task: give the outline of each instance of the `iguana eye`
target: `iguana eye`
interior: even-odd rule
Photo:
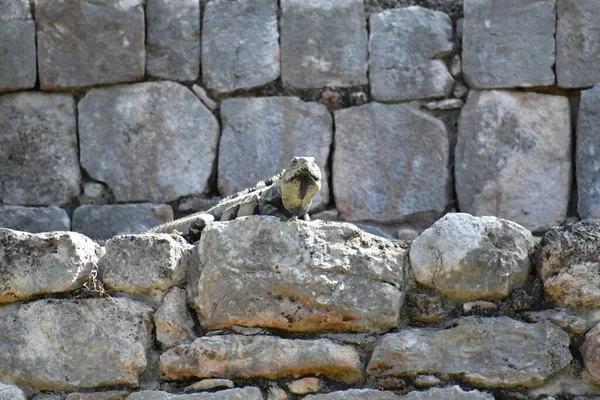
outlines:
[[[292,164],[294,167],[297,163],[297,159],[293,159]]]

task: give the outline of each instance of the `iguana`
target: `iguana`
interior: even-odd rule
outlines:
[[[256,215],[264,215],[277,216],[284,220],[301,218],[305,220],[310,220],[308,214],[312,201],[321,188],[321,171],[313,157],[294,157],[287,168],[269,179],[259,182],[255,187],[244,190],[223,199],[215,206],[206,211],[196,213],[158,226],[145,233],[181,233],[192,243],[200,239],[201,232],[209,224],[214,221],[229,221],[243,216]]]

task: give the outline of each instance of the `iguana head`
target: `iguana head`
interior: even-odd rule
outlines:
[[[314,157],[294,157],[284,172],[281,182],[282,199],[284,208],[293,215],[300,216],[308,212],[312,201],[316,194],[320,191],[322,174],[320,169],[316,163]]]

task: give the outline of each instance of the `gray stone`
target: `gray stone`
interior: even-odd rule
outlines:
[[[267,400],[288,400],[288,396],[287,393],[276,384],[272,384],[270,388],[268,393]]]
[[[511,388],[524,387],[529,388],[542,385],[547,378],[559,371],[571,361],[572,357],[569,348],[569,335],[553,324],[546,321],[534,324],[526,324],[506,317],[492,318],[467,317],[458,319],[453,327],[441,330],[414,328],[383,336],[377,344],[366,371],[373,376],[412,376],[425,373],[444,374],[475,387],[492,388]],[[468,342],[468,351],[464,346]]]
[[[203,391],[215,389],[228,388],[234,388],[235,384],[232,380],[226,379],[204,379],[184,388],[184,392],[195,391]]]
[[[595,385],[600,385],[600,323],[589,331],[588,331],[585,337],[585,341],[581,348],[581,351],[586,371]]]
[[[583,219],[596,219],[600,218],[600,157],[596,152],[600,152],[600,83],[592,89],[582,91],[579,108],[576,132],[576,172],[578,203],[578,214]]]
[[[56,231],[66,231],[70,230],[71,224],[69,216],[65,210],[57,207],[38,208],[15,206],[0,206],[0,227],[33,233]]]
[[[165,380],[179,380],[194,377],[217,377],[233,379],[240,378],[247,379],[256,378],[275,379],[291,376],[318,375],[334,380],[339,380],[349,384],[359,382],[362,378],[362,367],[358,352],[351,346],[343,346],[326,339],[309,340],[299,339],[284,339],[276,337],[264,336],[225,335],[221,336],[200,337],[191,344],[177,346],[161,354],[159,364]]]
[[[600,70],[598,66],[600,62],[600,48],[597,44],[600,40],[600,24],[598,24],[598,15],[600,11],[600,3],[595,0],[557,0],[556,65],[557,81],[559,86],[567,88],[588,87],[600,82]]]
[[[414,380],[413,384],[417,387],[428,387],[437,386],[441,384],[442,380],[434,375],[418,375]]]
[[[344,391],[339,391],[326,394],[309,395],[303,398],[303,400],[400,400],[402,397],[389,391],[381,391],[370,389],[351,389]]]
[[[195,195],[197,196],[191,196],[181,199],[178,205],[178,211],[185,213],[191,213],[201,211],[205,211],[213,207],[219,203],[222,199],[221,197],[217,196]]]
[[[213,223],[203,231],[199,246],[201,276],[198,285],[198,296],[193,301],[200,314],[203,326],[208,329],[228,328],[234,325],[267,327],[300,332],[332,331],[367,332],[380,332],[396,328],[406,286],[405,265],[406,246],[400,242],[389,241],[369,234],[349,224],[321,221],[280,222],[277,218],[254,216],[225,223]]]
[[[129,204],[107,205],[98,206],[92,205],[83,205],[74,210],[73,216],[72,229],[94,239],[108,239],[114,236],[119,235],[137,233],[143,232],[153,227],[173,220],[173,212],[170,206],[162,204],[145,204]]]
[[[72,393],[67,396],[66,400],[121,400],[126,398],[129,393],[125,391],[118,391],[113,391],[98,392],[86,393]]]
[[[92,240],[77,233],[71,232],[57,232],[33,234],[0,228],[0,304],[10,302],[26,300],[36,295],[69,292],[81,286],[97,263],[100,249]]]
[[[201,87],[195,84],[191,87],[194,92],[202,102],[209,110],[214,111],[218,108],[218,104],[213,100],[209,97],[204,88]]]
[[[105,243],[106,252],[99,262],[99,269],[104,283],[114,290],[134,295],[149,296],[143,299],[149,304],[157,307],[164,294],[173,286],[180,285],[185,282],[192,246],[181,237],[168,234],[145,234],[141,235],[128,235],[116,236]]]
[[[296,380],[288,384],[288,386],[290,393],[298,395],[303,395],[318,392],[321,388],[322,385],[320,379],[313,377],[308,377]]]
[[[23,391],[19,387],[12,385],[8,385],[0,382],[0,400],[27,400],[27,397]],[[2,5],[0,2],[0,6]]]
[[[511,290],[524,284],[531,270],[530,255],[534,246],[532,233],[515,223],[493,217],[476,217],[462,213],[450,213],[439,220],[412,242],[410,253],[411,267],[416,280],[423,285],[434,289],[453,300],[460,301],[485,298],[505,298]]]
[[[529,395],[534,398],[538,398],[546,400],[553,400],[553,397],[539,397],[545,395],[550,396],[554,396],[558,399],[564,398],[568,395],[579,396],[586,395],[590,397],[572,397],[577,400],[591,399],[598,400],[598,397],[593,397],[589,395],[600,395],[600,388],[594,385],[583,368],[579,363],[572,363],[559,373],[546,381],[544,385],[529,391]]]
[[[335,112],[336,137],[333,164],[333,184],[336,203],[342,217],[348,221],[371,221],[391,224],[417,217],[428,218],[432,223],[444,210],[450,198],[450,174],[448,169],[449,151],[448,135],[444,123],[428,114],[406,105],[389,105],[372,103]]]
[[[319,88],[323,86],[355,86],[368,84],[367,71],[368,42],[363,0],[281,0],[282,15],[281,20],[281,68],[283,84],[290,87],[302,89]]]
[[[424,392],[413,391],[402,397],[402,400],[494,400],[493,396],[484,392],[481,392],[477,390],[467,391],[462,390],[459,386],[456,385],[448,388],[433,388]]]
[[[600,248],[596,245],[600,239],[600,224],[590,224],[578,222],[567,225],[555,227],[550,230],[541,241],[537,256],[539,274],[543,281],[546,298],[564,307],[597,308],[600,300]]]
[[[549,310],[526,312],[522,315],[530,321],[533,322],[548,320],[559,326],[569,333],[575,335],[583,335],[587,329],[587,322],[585,318],[568,312],[564,310],[551,309]]]
[[[452,59],[450,63],[450,71],[453,77],[457,78],[458,77],[462,74],[462,61],[460,56],[459,55],[455,55]]]
[[[328,209],[321,212],[311,215],[311,219],[315,220],[316,219],[330,221],[335,221],[339,220],[340,214],[339,216],[339,211],[336,209]]]
[[[245,387],[221,391],[214,393],[201,393],[177,395],[161,391],[142,391],[130,394],[125,400],[263,400],[263,397],[259,388],[253,387]]]
[[[165,348],[169,348],[180,344],[191,343],[195,338],[194,329],[194,321],[186,306],[186,293],[184,289],[173,287],[166,293],[160,306],[154,314],[154,319],[156,331],[156,340]]]
[[[221,114],[223,125],[223,131],[220,141],[218,167],[218,186],[221,195],[226,196],[248,187],[252,187],[259,181],[265,179],[279,172],[288,165],[293,156],[312,156],[323,172],[321,192],[314,198],[311,210],[316,211],[324,209],[329,199],[328,172],[326,167],[333,135],[332,119],[325,106],[314,102],[304,102],[294,97],[264,97],[262,98],[234,98],[225,100],[221,106]]]
[[[182,0],[175,2],[164,0],[147,0],[146,7],[147,39],[146,37],[147,55],[146,71],[149,75],[154,77],[179,81],[192,81],[198,78],[200,67],[200,3],[196,0]]]
[[[31,88],[35,87],[36,75],[35,24],[31,17],[30,5],[27,0],[0,0],[0,39],[0,55],[0,92]]]
[[[417,6],[387,10],[370,16],[369,61],[369,75],[371,86],[371,94],[374,99],[380,101],[401,101],[428,98],[441,98],[449,95],[454,81],[445,63],[441,58],[449,55],[453,48],[452,37],[452,23],[447,14]]]
[[[99,183],[93,182],[86,182],[83,186],[83,193],[79,197],[80,204],[85,205],[105,205],[109,203],[112,197],[110,192],[108,188],[104,185]]]
[[[455,169],[456,189],[461,211],[480,216],[491,215],[510,220],[522,225],[533,232],[544,231],[565,221],[571,189],[571,133],[569,101],[566,97],[533,93],[498,91],[471,91],[466,104],[461,113],[458,126],[458,138],[455,153]]]
[[[92,0],[77,0],[66,2],[51,2],[43,0],[35,0],[35,15],[37,31],[37,56],[39,68],[40,85],[43,90],[59,90],[104,84],[142,80],[145,72],[145,24],[142,0],[99,2]]]
[[[109,299],[59,300],[49,299],[23,304],[0,307],[0,379],[9,376],[19,384],[25,384],[39,390],[73,390],[106,386],[124,385],[138,387],[138,376],[147,366],[146,352],[152,344],[151,327],[151,309],[143,304],[120,298]]]
[[[65,400],[63,396],[58,395],[54,395],[48,394],[39,393],[32,397],[32,400]]]
[[[463,74],[468,84],[474,88],[487,88],[527,87],[551,85],[555,82],[555,76],[552,68],[555,62],[555,42],[554,38],[556,22],[556,0],[505,0],[500,3],[493,0],[464,0],[464,33],[462,43]]]
[[[177,83],[165,82],[150,82],[96,89],[92,89],[79,103],[79,116],[80,154],[81,164],[93,179],[106,183],[114,193],[118,202],[135,201],[167,202],[183,196],[207,191],[209,178],[216,155],[219,127],[217,120],[212,114],[189,89]]]
[[[75,109],[75,104],[72,94],[51,94],[32,92],[23,92],[0,96],[0,171],[0,204],[34,205],[67,204],[78,194],[81,177],[79,164]]]
[[[239,0],[234,2],[226,0],[215,0],[206,4],[202,30],[202,65],[203,79],[207,87],[221,93],[234,91],[240,89],[248,89],[262,86],[278,78],[280,73],[279,37],[277,15],[277,0]]]
[[[457,98],[462,98],[469,93],[469,89],[467,86],[460,82],[455,82],[455,84],[453,90],[452,95]]]
[[[426,103],[425,107],[430,110],[448,110],[459,109],[464,106],[464,102],[459,99],[447,99],[443,100]]]

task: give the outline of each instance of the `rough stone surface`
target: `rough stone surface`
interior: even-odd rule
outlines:
[[[126,398],[129,393],[125,391],[118,391],[113,391],[98,392],[86,393],[72,393],[67,396],[66,400],[121,400]]]
[[[425,107],[430,110],[448,110],[459,109],[464,106],[464,102],[459,99],[447,99],[439,101],[431,102],[426,104]]]
[[[553,85],[555,77],[552,67],[555,61],[555,35],[556,16],[555,12],[556,0],[506,0],[501,3],[491,0],[464,0],[464,31],[462,43],[463,74],[470,87],[481,89]]]
[[[39,390],[71,390],[116,385],[138,386],[138,376],[147,366],[146,352],[151,344],[151,309],[143,304],[120,298],[110,299],[63,300],[48,299],[24,304],[0,307],[0,379],[10,376],[18,384],[26,384]]]
[[[363,0],[281,0],[281,72],[284,85],[300,89],[319,88],[323,86],[355,86],[368,84],[367,71],[368,42]]]
[[[35,205],[66,204],[78,195],[81,176],[79,164],[75,109],[75,104],[72,94],[51,94],[31,92],[23,92],[0,96],[0,168],[0,204]]]
[[[484,392],[481,392],[477,390],[469,391],[464,391],[457,385],[447,388],[433,388],[427,391],[423,392],[414,391],[407,394],[406,396],[402,397],[402,400],[494,400],[493,396]]]
[[[197,79],[200,67],[200,5],[198,1],[190,0],[185,0],[174,2],[166,0],[147,0],[146,7],[147,36],[146,40],[147,58],[146,71],[151,76],[166,79],[182,81],[191,81]]]
[[[600,40],[600,24],[598,24],[598,15],[600,11],[600,3],[595,0],[557,0],[556,62],[557,80],[559,86],[567,88],[588,87],[600,82],[600,70],[598,66],[600,62],[600,48],[597,44]]]
[[[202,102],[209,110],[214,111],[218,108],[218,104],[208,96],[205,89],[198,85],[194,84],[192,87],[192,89],[197,96]]]
[[[207,87],[218,92],[229,92],[240,89],[247,89],[261,86],[278,78],[280,73],[279,37],[277,15],[277,0],[241,0],[233,2],[225,0],[216,0],[208,3],[204,11],[202,50],[202,59],[203,79]]]
[[[442,121],[407,105],[388,105],[372,103],[335,112],[336,146],[333,161],[333,185],[336,204],[343,218],[348,221],[358,221],[363,220],[388,223],[400,222],[421,217],[429,219],[431,224],[443,211],[450,197],[450,176],[448,168],[449,152],[448,134]]]
[[[198,338],[192,344],[181,345],[166,351],[160,356],[160,368],[165,380],[177,380],[195,377],[217,377],[235,379],[244,379],[257,378],[274,379],[291,376],[318,375],[347,383],[354,383],[362,379],[362,367],[358,352],[351,346],[338,345],[327,339],[308,340],[288,339],[266,336],[223,335]]]
[[[286,392],[274,383],[269,389],[267,400],[288,400],[288,396]]]
[[[569,333],[575,335],[581,335],[585,334],[587,327],[587,322],[585,318],[577,315],[572,314],[564,310],[551,309],[549,310],[527,312],[523,313],[526,319],[533,322],[548,320],[559,326]]]
[[[80,163],[94,179],[106,183],[113,191],[118,202],[137,201],[167,202],[182,196],[205,192],[216,154],[219,126],[217,120],[192,92],[181,84],[166,82],[150,82],[91,90],[79,103]]]
[[[392,392],[388,391],[381,391],[369,389],[349,389],[351,390],[334,392],[326,394],[322,394],[310,395],[303,398],[303,400],[399,400],[403,397]]]
[[[234,98],[225,100],[221,106],[221,114],[223,125],[223,131],[219,146],[218,185],[221,196],[226,196],[248,187],[252,187],[259,181],[270,177],[285,168],[294,156],[313,156],[323,173],[321,192],[314,198],[312,209],[323,209],[328,202],[329,196],[327,162],[333,135],[332,119],[324,105],[312,102],[304,102],[294,97],[266,97],[264,98]]]
[[[0,227],[33,233],[47,232],[52,231],[66,231],[70,230],[71,224],[70,219],[66,211],[60,208],[56,207],[39,208],[15,206],[0,206]]]
[[[79,200],[80,204],[85,205],[105,205],[110,203],[112,195],[106,186],[100,183],[92,182],[86,182],[83,186],[83,193],[79,196]]]
[[[450,213],[440,219],[413,241],[410,251],[410,260],[413,273],[417,281],[427,287],[433,288],[453,300],[461,301],[484,298],[505,298],[511,290],[524,284],[531,270],[531,262],[529,257],[534,247],[533,235],[524,228],[515,223],[493,217],[476,217],[462,213]]]
[[[576,172],[578,207],[578,214],[582,219],[591,218],[600,218],[600,156],[596,153],[600,151],[600,77],[598,80],[599,84],[592,89],[582,91],[579,106],[576,134]]]
[[[36,70],[35,24],[31,16],[30,3],[25,0],[0,0],[0,39],[0,55],[0,92],[31,88],[35,86],[37,68]]]
[[[288,223],[272,217],[254,216],[225,223],[213,223],[203,231],[199,246],[201,276],[198,285],[198,297],[193,300],[200,314],[203,326],[208,329],[226,328],[235,325],[268,327],[286,330],[307,332],[339,330],[348,331],[385,331],[396,327],[406,283],[404,258],[407,250],[405,245],[368,234],[349,224],[321,221]]]
[[[129,204],[107,205],[98,206],[92,205],[84,205],[77,208],[73,214],[73,218],[72,229],[94,239],[108,239],[114,236],[119,235],[137,233],[143,232],[153,227],[173,220],[173,212],[170,206],[162,204],[145,204]]]
[[[558,302],[561,306],[568,307],[597,308],[600,301],[600,248],[598,244],[600,240],[600,224],[576,222],[565,226],[559,226],[550,230],[541,241],[537,256],[539,274],[543,281],[545,294],[549,300]]]
[[[186,293],[184,289],[173,287],[165,295],[161,305],[154,314],[154,319],[156,331],[156,339],[165,348],[169,348],[181,344],[190,343],[195,339],[193,319],[186,306]]]
[[[144,78],[145,62],[145,24],[142,0],[99,2],[92,0],[78,0],[66,2],[56,2],[41,0],[35,0],[35,14],[37,33],[37,53],[40,83],[42,90],[58,90],[96,85],[140,80]]]
[[[259,388],[253,387],[245,387],[221,391],[214,393],[199,393],[178,395],[160,391],[142,391],[133,393],[126,398],[126,400],[263,400],[263,397]]]
[[[99,255],[99,247],[87,237],[73,232],[57,232],[33,234],[0,228],[0,304],[5,303],[26,300],[36,295],[67,292],[79,288],[88,277],[92,269],[97,263]]]
[[[367,369],[368,373],[374,376],[393,376],[414,375],[428,373],[445,374],[476,387],[492,388],[533,387],[540,386],[550,376],[559,371],[571,361],[572,357],[569,350],[569,335],[553,324],[546,321],[534,324],[526,324],[506,317],[492,318],[466,317],[457,320],[455,327],[435,331],[420,328],[403,330],[398,333],[387,334],[378,341]]]
[[[308,377],[293,381],[287,386],[292,394],[303,395],[318,392],[321,388],[321,382],[318,378],[312,377]]]
[[[232,380],[226,379],[212,379],[204,379],[189,386],[184,389],[184,392],[193,391],[203,391],[215,389],[220,388],[234,388],[235,384]]]
[[[471,91],[460,117],[458,127],[458,139],[455,153],[456,163],[455,167],[456,189],[461,211],[477,215],[493,215],[516,222],[533,231],[544,231],[563,222],[566,217],[571,187],[571,132],[569,103],[566,97],[533,93],[497,91]]]
[[[27,400],[27,397],[23,391],[19,387],[12,385],[8,385],[0,382],[0,400]]]
[[[99,266],[104,284],[117,291],[138,295],[148,295],[161,298],[167,290],[176,285],[180,285],[185,282],[192,246],[181,237],[168,234],[145,234],[141,235],[129,235],[117,236],[107,241],[105,245],[106,252],[99,262]]]
[[[591,378],[595,384],[600,385],[600,324],[599,324],[588,332],[585,337],[585,341],[581,349],[583,356],[585,368]]]
[[[454,81],[441,57],[449,55],[453,48],[452,37],[452,20],[444,13],[413,6],[389,10],[370,16],[369,63],[369,75],[371,86],[371,96],[378,101],[402,101],[426,98],[441,98],[449,95]]]

